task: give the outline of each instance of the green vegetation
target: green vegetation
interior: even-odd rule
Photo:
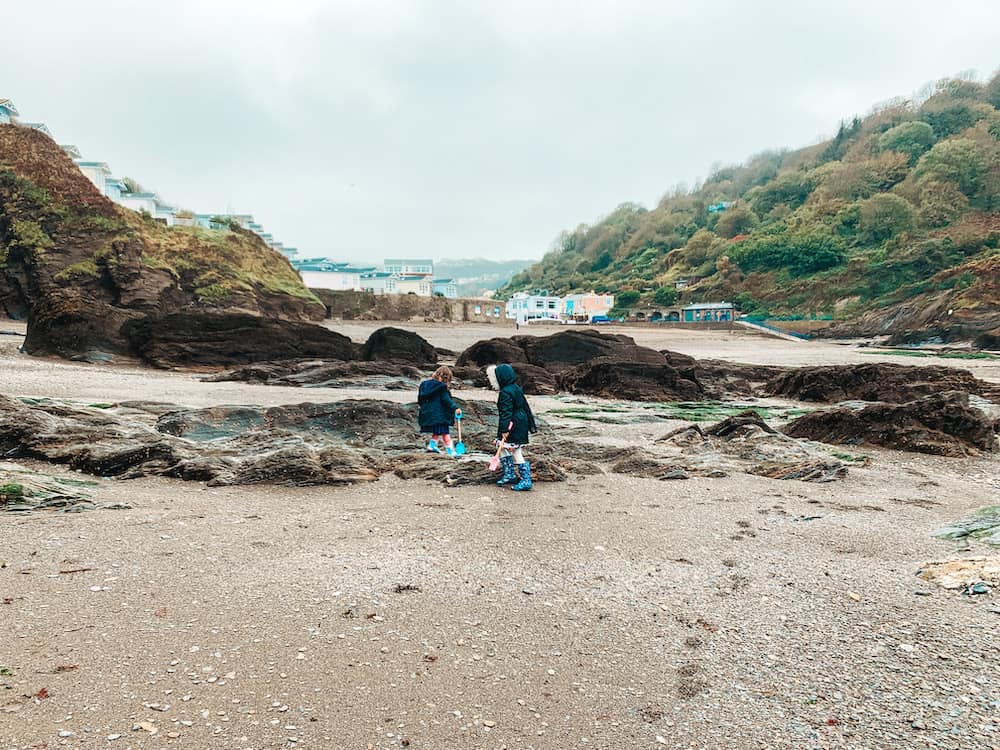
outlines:
[[[20,502],[24,497],[25,491],[23,486],[18,483],[8,482],[10,483],[0,484],[0,504],[4,504]]]
[[[86,180],[62,153],[52,156],[43,171],[37,167],[41,156],[29,154],[22,162],[15,131],[5,132],[4,153],[11,153],[10,164],[0,165],[0,265],[7,265],[15,257],[19,263],[33,264],[54,248],[72,248],[71,263],[52,269],[55,280],[83,283],[100,278],[105,269],[114,272],[120,262],[141,262],[144,266],[168,272],[182,288],[194,291],[202,301],[215,306],[242,305],[254,294],[283,294],[319,305],[319,300],[306,288],[290,264],[262,242],[259,237],[229,221],[223,229],[210,230],[199,227],[169,227],[150,218],[96,199]],[[141,186],[131,183],[134,190],[141,192]],[[52,261],[68,256],[64,252]]]
[[[931,350],[900,350],[862,350],[862,353],[867,354],[900,356],[921,358],[934,357],[954,359],[973,360],[1000,360],[1000,355],[993,354],[988,352],[974,351],[967,352],[945,351],[939,352]]]
[[[693,422],[716,422],[749,410],[756,412],[762,419],[784,421],[811,412],[811,408],[790,408],[731,402],[713,401],[696,402],[642,403],[611,403],[576,405],[550,410],[547,414],[565,418],[616,424],[623,424],[664,420],[677,420]],[[556,397],[559,401],[565,398]]]
[[[560,235],[542,261],[515,275],[500,294],[542,288],[557,293],[590,291],[616,294],[616,310],[728,299],[759,315],[820,315],[844,318],[936,290],[963,291],[959,306],[975,307],[977,299],[994,299],[989,272],[1000,262],[997,214],[1000,209],[1000,73],[985,84],[965,79],[941,80],[917,101],[896,101],[875,109],[870,115],[843,123],[829,141],[797,150],[761,153],[741,165],[717,168],[696,190],[672,190],[652,209],[625,202],[594,225],[583,224]],[[678,293],[674,282],[694,279]]]

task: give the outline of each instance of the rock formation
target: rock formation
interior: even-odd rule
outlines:
[[[419,335],[413,332],[393,327],[384,327],[372,332],[360,351],[360,359],[367,361],[386,361],[398,364],[402,363],[418,367],[433,368],[438,362],[438,353],[434,346]]]
[[[982,392],[984,384],[969,372],[958,368],[935,366],[914,366],[885,363],[804,367],[786,371],[768,381],[765,390],[768,395],[782,396],[804,401],[833,403],[849,400],[878,401],[896,403],[904,403],[919,397],[952,390],[975,394]]]
[[[997,423],[984,412],[971,406],[968,393],[949,391],[925,396],[906,403],[875,403],[863,406],[845,405],[835,409],[813,412],[793,420],[782,431],[787,435],[831,444],[884,446],[901,450],[948,456],[975,455],[981,451],[997,451]]]
[[[287,260],[252,233],[234,226],[224,232],[193,227],[170,227],[113,203],[99,193],[58,145],[37,129],[0,124],[0,304],[8,314],[29,320],[25,348],[31,354],[52,354],[68,357],[94,351],[135,356],[137,331],[154,331],[162,338],[171,338],[170,323],[183,324],[172,338],[183,338],[204,364],[216,342],[198,340],[202,330],[212,336],[225,327],[238,328],[247,315],[270,319],[269,333],[243,358],[224,351],[219,362],[249,361],[249,357],[275,359],[285,350],[280,338],[322,340],[324,333],[305,333],[306,321],[322,319],[325,308],[305,287]],[[188,355],[177,358],[160,353],[159,363],[183,363]],[[240,316],[233,322],[217,321],[230,316]],[[233,342],[236,349],[247,342]]]

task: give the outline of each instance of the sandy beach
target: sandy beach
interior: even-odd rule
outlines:
[[[216,488],[173,479],[99,480],[94,501],[120,509],[0,516],[0,748],[491,748],[1000,748],[1000,606],[995,593],[973,596],[943,590],[915,576],[922,563],[956,554],[988,554],[984,545],[935,539],[931,533],[1000,497],[1000,458],[996,455],[955,459],[866,448],[867,466],[851,466],[846,479],[821,485],[744,475],[667,482],[610,474],[539,485],[530,493],[395,479],[341,488],[262,486]],[[18,353],[19,335],[0,335],[0,393],[80,402],[150,400],[194,407],[228,404],[271,405],[361,397],[412,401],[412,392],[278,387],[202,382],[199,374],[31,358]],[[909,359],[831,342],[799,343],[741,333],[632,328],[623,330],[641,345],[739,362],[791,365],[884,361],[957,366],[1000,384],[1000,360]],[[511,329],[426,324],[403,326],[452,351]],[[591,425],[610,442],[646,441],[672,425]],[[358,342],[378,324],[330,324]],[[559,404],[552,398],[531,397],[541,414]],[[72,474],[63,467],[26,462],[49,473]],[[466,391],[462,398],[492,399],[487,391]],[[23,333],[23,325],[4,321],[0,329]]]

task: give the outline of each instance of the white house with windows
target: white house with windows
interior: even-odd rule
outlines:
[[[88,180],[92,182],[102,194],[105,194],[106,183],[107,179],[111,177],[111,171],[107,163],[95,161],[88,161],[81,159],[74,159],[74,162]]]
[[[546,292],[531,294],[520,292],[513,295],[506,303],[506,318],[522,322],[541,319],[559,320],[564,307],[562,298],[550,295]]]
[[[361,289],[378,295],[393,294],[397,293],[396,282],[399,278],[398,275],[381,271],[374,271],[362,275],[360,280],[361,284]]]
[[[168,226],[173,226],[176,222],[176,207],[170,205],[161,200],[159,196],[155,196],[154,209],[152,215],[155,220],[165,223]]]
[[[447,278],[442,279],[434,279],[432,282],[432,294],[442,296],[446,298],[453,299],[458,297],[457,285],[453,279]]]
[[[432,277],[434,272],[434,267],[433,260],[429,259],[384,259],[382,269],[384,272],[397,274],[403,277],[410,276],[417,276]]]
[[[433,282],[431,278],[421,275],[398,275],[395,286],[395,293],[402,294],[414,294],[418,296],[432,296]]]
[[[140,193],[126,193],[121,196],[120,203],[124,206],[137,212],[145,212],[152,216],[156,209],[156,204],[157,196],[153,193],[144,192]]]
[[[0,124],[9,124],[16,123],[20,114],[10,99],[0,99]]]
[[[374,267],[355,267],[345,263],[335,263],[323,261],[306,261],[293,264],[301,276],[304,284],[310,288],[341,291],[362,289],[362,275],[374,272]]]
[[[104,194],[110,199],[116,203],[121,203],[122,195],[128,192],[127,188],[123,181],[117,178],[111,177],[110,175],[105,178]]]

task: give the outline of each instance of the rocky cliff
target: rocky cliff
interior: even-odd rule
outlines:
[[[0,305],[9,316],[28,319],[27,351],[32,354],[85,355],[94,351],[142,356],[134,332],[183,315],[189,334],[197,340],[199,317],[211,322],[211,330],[220,328],[220,318],[249,315],[275,321],[273,329],[295,331],[324,316],[324,307],[305,287],[288,262],[253,233],[238,228],[222,231],[190,227],[170,227],[110,202],[89,182],[58,145],[40,131],[12,125],[0,125]],[[342,348],[339,336],[309,325],[309,335]]]

